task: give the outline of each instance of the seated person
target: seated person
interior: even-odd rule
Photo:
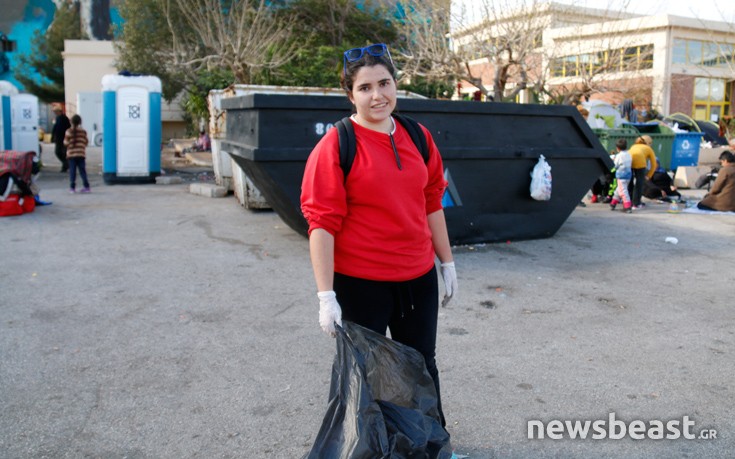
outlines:
[[[716,179],[720,166],[712,167],[711,171],[707,173],[702,175],[696,180],[695,184],[695,188],[700,189],[707,185],[707,191],[709,191],[712,183]]]
[[[717,178],[712,186],[711,190],[697,205],[698,209],[721,211],[735,211],[735,154],[731,151],[724,151],[719,157],[722,166],[718,173]]]
[[[200,134],[198,138],[193,147],[193,151],[211,151],[211,142],[209,137],[205,130],[201,130],[199,134]]]
[[[595,203],[599,202],[604,203],[608,203],[611,201],[613,192],[616,187],[615,178],[612,173],[609,172],[604,175],[599,177],[592,186],[590,202]]]
[[[666,170],[661,167],[658,158],[656,158],[656,168],[650,180],[644,181],[643,195],[647,198],[668,202],[675,201],[682,202],[681,194],[676,189],[673,185],[673,180],[666,171]]]

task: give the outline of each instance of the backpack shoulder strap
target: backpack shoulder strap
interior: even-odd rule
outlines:
[[[339,150],[340,166],[343,172],[345,182],[353,164],[356,154],[356,140],[354,131],[354,127],[349,117],[345,117],[334,124],[338,131]],[[426,164],[429,160],[429,150],[426,137],[420,125],[413,119],[404,115],[393,114],[392,116],[406,129],[421,155]]]
[[[403,115],[393,114],[394,118],[399,121],[402,126],[406,129],[421,155],[425,163],[428,163],[429,157],[429,151],[426,137],[419,123],[407,116]]]
[[[345,117],[334,124],[338,131],[339,151],[340,166],[343,172],[345,182],[350,171],[356,155],[356,142],[354,128],[349,117]]]

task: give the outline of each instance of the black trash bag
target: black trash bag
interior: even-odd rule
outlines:
[[[449,433],[442,427],[437,406],[437,397],[434,383],[425,366],[424,358],[418,351],[351,322],[343,320],[343,327],[337,326],[337,353],[333,367],[328,408],[312,449],[306,457],[310,459],[377,459],[428,458],[449,459],[452,455]]]

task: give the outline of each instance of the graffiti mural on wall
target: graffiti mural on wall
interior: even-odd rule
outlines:
[[[8,2],[3,2],[3,13],[0,17],[0,34],[6,35],[7,39],[15,43],[15,49],[11,52],[0,52],[0,80],[7,80],[22,90],[22,86],[15,79],[13,73],[19,55],[32,53],[32,39],[36,31],[42,32],[46,30],[52,22],[56,8],[56,2],[64,0],[15,0]],[[82,21],[88,36],[93,39],[100,40],[111,40],[110,26],[121,22],[117,8],[111,5],[116,0],[79,0]]]

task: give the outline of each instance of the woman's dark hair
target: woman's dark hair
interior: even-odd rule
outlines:
[[[352,62],[346,62],[346,66],[343,71],[341,77],[341,87],[349,94],[352,90],[354,82],[354,78],[359,69],[366,66],[370,67],[378,65],[383,65],[391,75],[394,80],[396,79],[396,71],[395,67],[386,55],[380,56],[374,56],[366,52],[365,52],[361,58]]]
[[[73,115],[70,121],[71,121],[72,126],[76,128],[77,127],[80,125],[81,125],[82,121],[81,117],[77,114]]]
[[[627,140],[623,138],[619,138],[616,142],[616,146],[618,149],[622,151],[628,149],[626,148],[628,147]]]
[[[728,162],[729,163],[735,163],[735,155],[733,152],[729,151],[723,151],[719,157],[720,160],[724,160]]]

